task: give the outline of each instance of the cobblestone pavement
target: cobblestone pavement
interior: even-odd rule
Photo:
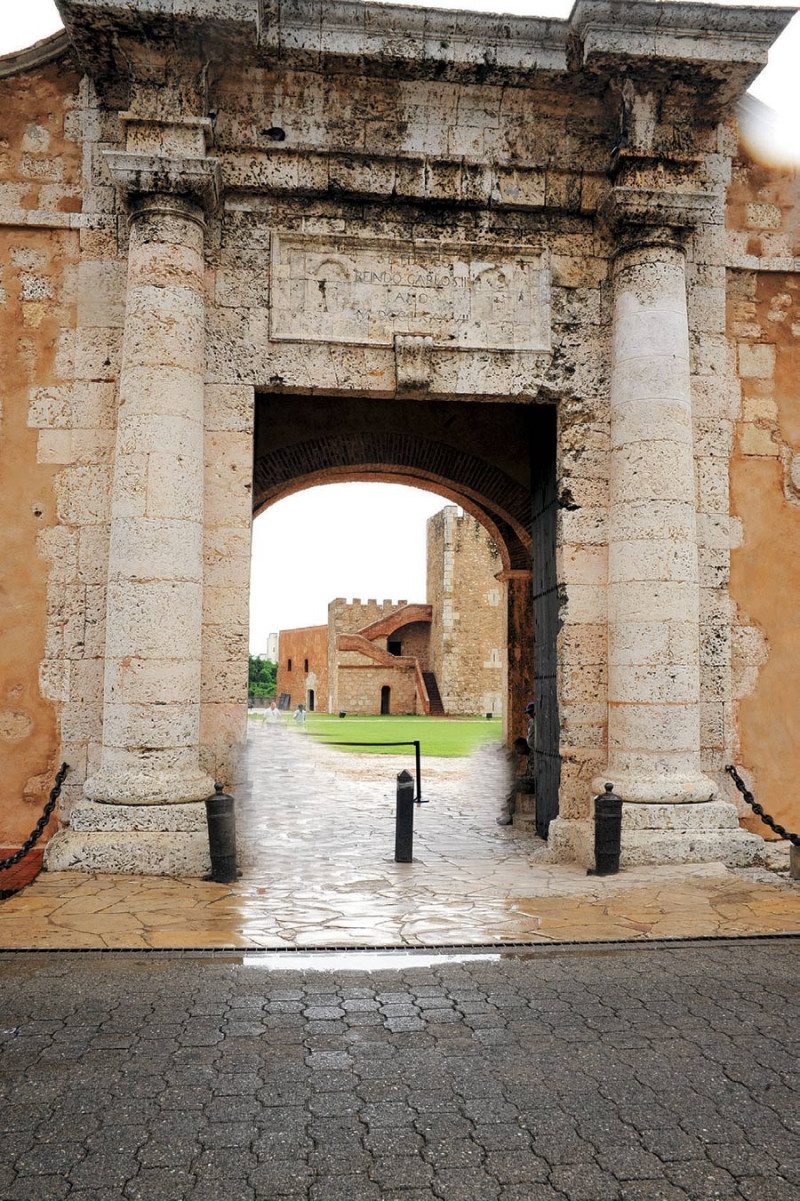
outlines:
[[[369,971],[356,953],[340,957],[335,970],[300,970],[300,956],[188,957],[136,954],[1,955],[0,1198],[4,1201],[456,1201],[796,1201],[800,1196],[797,955],[800,939],[743,943],[542,949],[490,958],[475,953],[455,962],[428,954],[429,966],[416,967],[403,951],[386,957],[392,967]]]
[[[423,793],[431,802],[415,810],[414,864],[394,864],[394,780],[410,757],[349,755],[319,745],[292,730],[272,731],[258,723],[251,731],[249,751],[251,790],[236,791],[244,877],[230,887],[188,879],[44,872],[32,886],[0,905],[0,948],[160,948],[398,946],[638,939],[800,931],[800,886],[788,882],[788,855],[783,844],[784,875],[764,872],[734,873],[719,864],[628,869],[611,878],[588,877],[582,867],[547,863],[545,845],[534,836],[496,825],[504,760],[487,751],[476,759],[423,760]]]

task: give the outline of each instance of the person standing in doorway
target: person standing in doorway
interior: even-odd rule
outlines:
[[[526,705],[525,710],[527,718],[527,726],[526,737],[531,753],[533,752],[535,744],[535,703],[532,701]]]

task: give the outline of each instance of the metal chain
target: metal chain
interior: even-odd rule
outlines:
[[[9,868],[21,861],[39,840],[49,820],[60,794],[63,782],[68,770],[68,765],[65,761],[59,769],[55,778],[55,783],[41,816],[38,821],[36,826],[24,844],[12,855],[4,859],[0,859],[0,870]]]
[[[733,765],[728,765],[725,769],[731,776],[737,788],[746,801],[761,820],[782,838],[787,840],[796,846],[800,846],[800,835],[788,832],[785,828],[776,822],[770,815],[765,813],[762,806],[756,802],[752,794],[746,787],[742,779]]]

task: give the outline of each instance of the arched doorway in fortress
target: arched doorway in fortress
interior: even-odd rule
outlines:
[[[316,477],[427,479],[495,529],[508,560],[509,592],[525,593],[520,573],[531,571],[539,794],[559,801],[549,841],[561,858],[592,862],[591,796],[610,779],[626,801],[626,850],[636,862],[753,858],[723,784],[732,726],[729,500],[730,400],[739,385],[732,344],[725,343],[726,272],[742,265],[721,246],[735,142],[732,111],[787,14],[698,6],[687,29],[683,6],[579,0],[566,21],[433,13],[382,5],[298,7],[213,0],[196,12],[140,0],[60,1],[68,31],[49,57],[71,64],[58,85],[83,165],[64,211],[35,213],[35,224],[67,230],[78,304],[57,318],[38,387],[21,395],[46,462],[68,460],[56,486],[53,545],[79,546],[74,602],[81,638],[64,639],[61,613],[43,677],[59,710],[61,744],[83,763],[72,784],[82,820],[51,842],[53,865],[187,872],[197,865],[201,802],[217,775],[236,785],[236,753],[245,729],[249,542],[253,510]],[[82,74],[88,90],[84,109],[72,97]],[[61,578],[53,573],[49,595],[61,602]]]
[[[543,717],[537,724],[534,769],[539,799],[537,813],[539,833],[546,838],[550,821],[559,813],[560,766],[557,679],[558,594],[556,576],[556,408],[553,404],[533,405],[509,402],[447,401],[401,398],[303,396],[256,392],[253,487],[253,516],[301,489],[332,482],[398,482],[434,491],[459,505],[479,521],[497,545],[501,567],[496,577],[501,585],[506,622],[503,674],[503,732],[507,745],[525,728],[524,706],[534,695]],[[359,529],[350,529],[345,536],[358,539]]]

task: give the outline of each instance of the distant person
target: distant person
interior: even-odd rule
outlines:
[[[273,698],[267,713],[267,721],[269,725],[274,726],[278,724],[280,719],[280,712],[274,699]]]
[[[305,706],[301,703],[298,703],[293,715],[294,720],[299,728],[303,728],[305,724],[306,716]]]

